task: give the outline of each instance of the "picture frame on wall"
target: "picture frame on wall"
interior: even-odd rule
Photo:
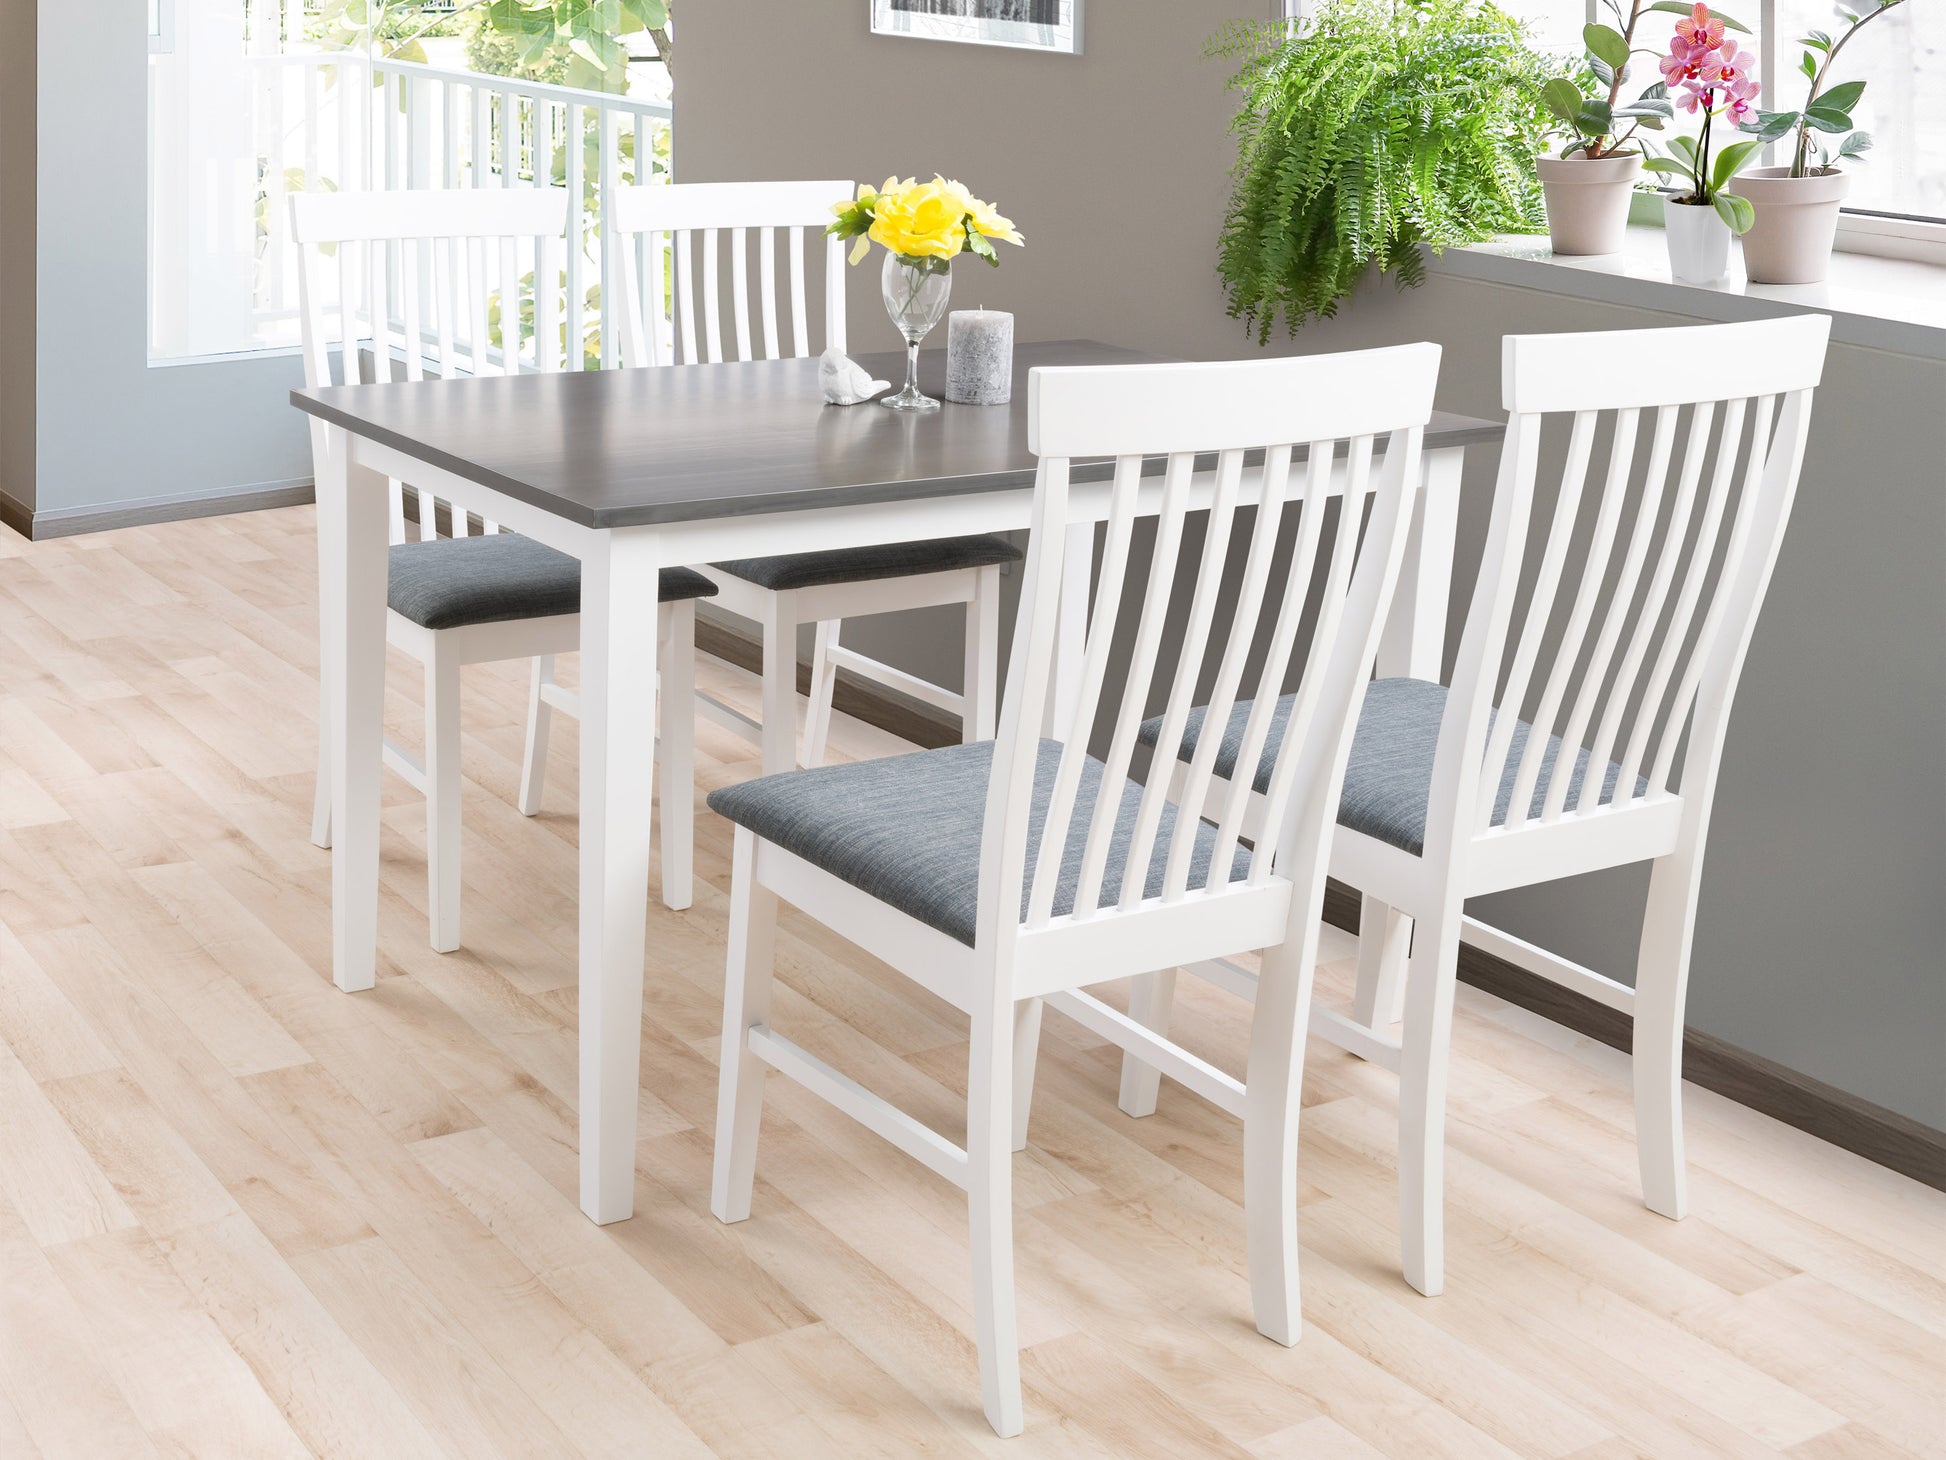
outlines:
[[[870,0],[872,32],[880,34],[1075,54],[1082,53],[1082,0]]]

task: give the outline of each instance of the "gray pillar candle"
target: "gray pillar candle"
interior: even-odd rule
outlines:
[[[1013,359],[1013,315],[999,311],[971,310],[951,312],[948,319],[946,399],[950,402],[981,405],[1000,405],[1010,403]]]

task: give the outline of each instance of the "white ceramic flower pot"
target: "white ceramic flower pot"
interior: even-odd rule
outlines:
[[[1643,169],[1639,153],[1591,160],[1583,156],[1538,158],[1536,165],[1545,195],[1551,247],[1559,255],[1595,255],[1619,252],[1623,247],[1631,192]]]
[[[1755,222],[1743,236],[1743,252],[1747,272],[1751,282],[1773,284],[1818,283],[1826,278],[1842,201],[1849,191],[1849,176],[1832,168],[1800,178],[1789,177],[1789,167],[1754,168],[1738,176],[1728,189],[1747,198],[1754,208]]]
[[[1670,198],[1665,200],[1665,229],[1673,279],[1678,282],[1705,285],[1719,284],[1727,280],[1731,235],[1729,227],[1712,206],[1682,203]]]

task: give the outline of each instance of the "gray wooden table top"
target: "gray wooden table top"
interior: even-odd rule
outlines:
[[[1011,406],[955,406],[916,416],[886,410],[871,402],[843,408],[822,403],[815,359],[308,388],[291,391],[293,405],[330,423],[583,526],[608,528],[941,496],[1031,484],[1037,464],[1027,445],[1026,375],[1033,366],[1155,363],[1161,358],[1087,340],[1021,344],[1017,349]],[[1436,412],[1424,439],[1427,448],[1498,442],[1501,423]],[[937,398],[943,393],[944,351],[921,353],[920,387]],[[903,379],[901,353],[856,357],[876,378]]]

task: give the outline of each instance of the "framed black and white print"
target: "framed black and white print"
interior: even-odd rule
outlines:
[[[1082,0],[871,0],[873,33],[1079,54],[1082,48]]]

